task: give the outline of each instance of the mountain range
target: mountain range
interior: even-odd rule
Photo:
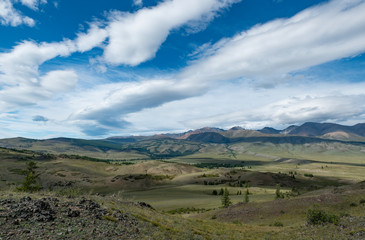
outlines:
[[[282,130],[278,130],[274,128],[268,127],[258,130],[250,130],[237,126],[227,130],[221,129],[220,128],[206,127],[200,129],[187,131],[188,132],[173,134],[161,134],[150,136],[113,137],[107,139],[107,140],[123,142],[134,142],[143,140],[160,139],[177,139],[204,142],[211,142],[222,143],[229,142],[233,139],[255,137],[275,137],[294,136],[311,137],[336,140],[349,141],[365,141],[365,123],[360,123],[353,126],[348,126],[331,123],[323,123],[307,122],[300,126],[292,125]]]
[[[171,158],[179,156],[185,156],[197,153],[208,152],[232,152],[230,146],[240,144],[246,148],[250,148],[257,144],[271,148],[275,145],[276,146],[288,144],[292,146],[309,145],[325,143],[327,145],[337,149],[342,144],[356,148],[357,153],[362,155],[365,145],[365,124],[357,124],[353,126],[347,126],[330,123],[319,123],[309,122],[299,126],[291,126],[283,130],[279,130],[268,127],[258,130],[248,130],[241,127],[236,127],[226,130],[218,128],[207,127],[176,134],[160,134],[149,136],[117,136],[104,139],[92,140],[68,138],[56,138],[43,140],[29,139],[20,137],[16,138],[0,139],[0,147],[19,149],[23,149],[54,154],[66,154],[86,156],[94,158],[111,159],[144,159]]]

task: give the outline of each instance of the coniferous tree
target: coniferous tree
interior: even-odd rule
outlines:
[[[229,192],[227,188],[225,188],[221,199],[222,203],[222,206],[225,208],[231,205],[233,203],[230,201]]]
[[[249,193],[248,188],[244,195],[244,202],[247,203],[249,202]]]
[[[17,188],[17,189],[21,191],[34,192],[39,191],[41,188],[37,181],[39,177],[39,174],[36,174],[35,169],[38,168],[36,162],[32,161],[28,161],[27,163],[27,167],[24,171],[25,178],[21,186]]]
[[[277,184],[275,195],[275,199],[282,198],[284,198],[284,194],[282,192],[281,194],[280,188],[281,188],[280,184]]]

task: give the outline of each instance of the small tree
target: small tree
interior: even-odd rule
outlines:
[[[219,195],[223,195],[224,191],[223,188],[221,188],[219,194]]]
[[[281,187],[280,184],[277,184],[275,195],[275,199],[282,198],[284,198],[284,194],[280,192],[282,191],[280,191]]]
[[[221,199],[222,203],[222,206],[225,208],[231,205],[233,203],[230,201],[229,192],[227,188],[225,188]]]
[[[248,203],[249,201],[249,193],[248,188],[245,192],[244,197],[244,202]]]
[[[35,171],[36,167],[37,169],[38,167],[34,161],[28,161],[26,170],[22,171],[25,176],[25,180],[23,181],[21,186],[17,188],[17,189],[21,191],[34,192],[39,191],[41,188],[37,181],[39,177],[40,174],[36,174]]]

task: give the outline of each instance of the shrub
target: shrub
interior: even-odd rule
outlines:
[[[317,225],[327,223],[332,223],[336,225],[337,225],[339,221],[339,217],[338,216],[327,213],[325,211],[317,209],[309,209],[307,212],[307,220],[308,224],[315,225]]]
[[[55,191],[57,196],[63,196],[70,197],[74,198],[79,196],[83,194],[83,192],[81,188],[75,187],[69,187],[65,188],[60,188]]]
[[[104,216],[103,215],[103,219],[114,222],[118,222],[118,219],[112,216],[108,215]]]
[[[278,227],[282,227],[285,225],[281,222],[277,221],[272,224],[270,225],[273,226]]]
[[[358,202],[361,204],[365,204],[365,199],[362,199]]]
[[[304,174],[305,177],[310,177],[311,178],[315,176],[312,174]]]

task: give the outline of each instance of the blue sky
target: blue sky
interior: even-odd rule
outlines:
[[[97,1],[45,0],[0,0],[0,136],[4,138],[19,136],[37,138],[65,137],[98,138],[116,135],[142,135],[166,132],[177,132],[209,126],[225,128],[240,126],[250,129],[257,129],[267,126],[281,128],[310,121],[331,122],[350,125],[365,121],[365,0],[304,1],[282,0],[137,0],[116,1],[112,0]]]

